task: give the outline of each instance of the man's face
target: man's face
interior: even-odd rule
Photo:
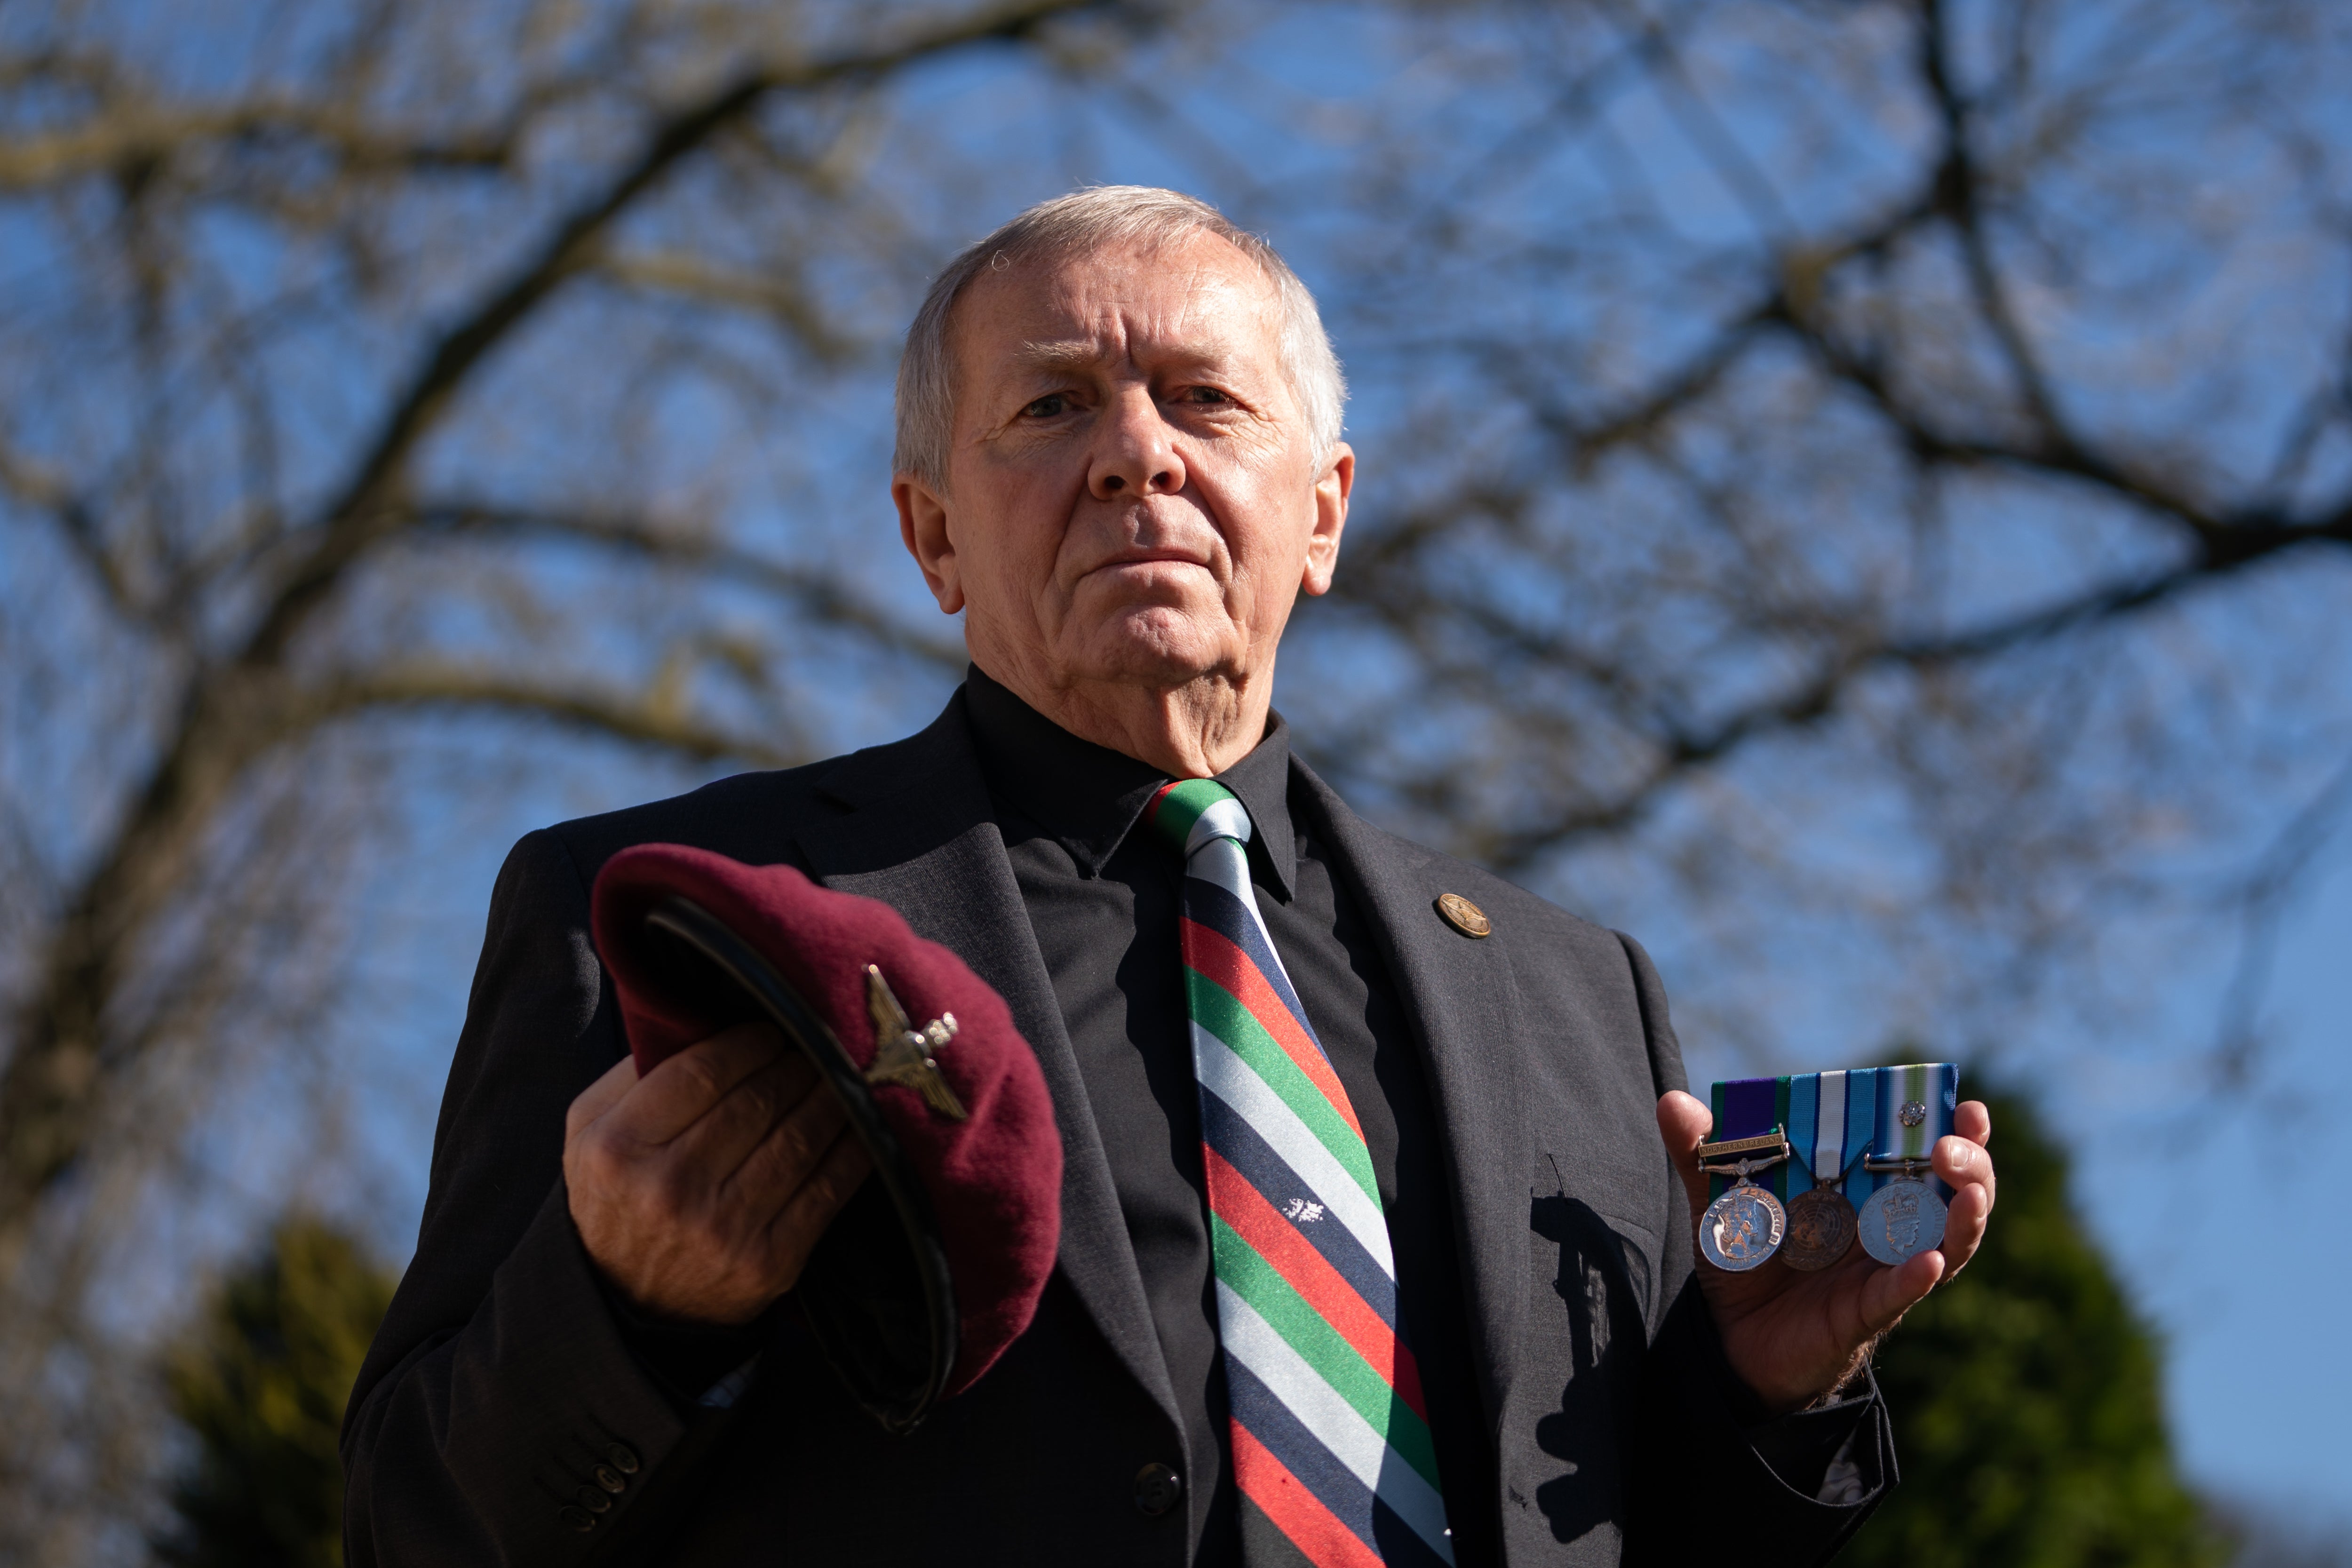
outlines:
[[[1281,308],[1274,287],[1245,255],[1215,236],[1197,235],[1171,246],[1106,251],[985,275],[967,290],[954,315],[958,373],[947,497],[903,475],[895,487],[905,534],[943,609],[965,609],[967,642],[976,660],[1010,684],[1063,689],[1100,682],[1169,689],[1210,675],[1237,683],[1267,673],[1297,592],[1325,593],[1330,585],[1354,466],[1346,447],[1318,453],[1280,361]]]

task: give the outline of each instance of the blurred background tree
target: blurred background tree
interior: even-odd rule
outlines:
[[[2164,1423],[2160,1346],[2075,1215],[2068,1187],[2068,1163],[2026,1100],[1971,1088],[1993,1110],[2000,1220],[1967,1271],[1909,1314],[1878,1355],[1876,1373],[1895,1416],[1902,1484],[1839,1560],[1866,1568],[2210,1568],[2228,1559],[2227,1546],[2176,1470]]]
[[[2155,1118],[2259,1078],[2269,939],[2352,790],[2352,12],[2328,0],[1612,0],[1250,5],[1167,0],[211,0],[202,5],[44,0],[0,8],[0,1562],[131,1562],[163,1523],[151,1352],[174,1327],[190,1279],[273,1223],[289,1186],[404,1247],[490,867],[534,824],[904,733],[937,710],[961,655],[898,555],[883,496],[895,340],[932,268],[1022,204],[1106,177],[1183,185],[1272,234],[1317,289],[1354,380],[1362,475],[1339,592],[1300,611],[1279,696],[1308,753],[1365,809],[1649,940],[1698,1062],[1860,1059],[1897,1034],[2063,1090],[2127,1074]]]
[[[171,1490],[177,1525],[157,1543],[161,1560],[187,1568],[341,1568],[342,1476],[338,1444],[346,1402],[365,1352],[389,1303],[394,1279],[354,1237],[314,1217],[286,1218],[269,1234],[267,1249],[227,1277],[171,1363],[167,1379],[171,1409],[194,1437],[194,1453]]]

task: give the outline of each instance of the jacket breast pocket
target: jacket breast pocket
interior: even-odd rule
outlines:
[[[1560,1194],[1532,1198],[1529,1226],[1537,1238],[1556,1245],[1558,1251],[1539,1244],[1535,1248],[1538,1272],[1550,1274],[1549,1285],[1577,1322],[1580,1332],[1603,1341],[1622,1327],[1641,1334],[1654,1312],[1662,1245],[1655,1233],[1643,1224],[1601,1213],[1578,1198]]]
[[[1570,1194],[1555,1158],[1547,1153],[1538,1162],[1529,1223],[1535,1236],[1560,1247],[1556,1289],[1563,1295],[1606,1292],[1620,1309],[1629,1308],[1640,1323],[1653,1322],[1658,1307],[1657,1291],[1664,1257],[1663,1237],[1647,1223],[1609,1212]],[[1545,1247],[1535,1247],[1540,1269],[1549,1261]],[[1570,1273],[1581,1274],[1586,1283],[1570,1286]]]

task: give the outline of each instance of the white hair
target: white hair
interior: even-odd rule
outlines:
[[[1129,245],[1165,246],[1198,233],[1213,234],[1233,245],[1255,263],[1277,292],[1283,320],[1279,349],[1283,366],[1318,452],[1326,452],[1340,439],[1348,388],[1310,292],[1266,239],[1239,227],[1206,202],[1171,190],[1140,186],[1099,186],[1034,205],[958,255],[935,279],[908,329],[897,379],[895,473],[909,473],[944,495],[954,416],[955,366],[950,319],[959,298],[982,272],[1027,261],[1056,260]]]

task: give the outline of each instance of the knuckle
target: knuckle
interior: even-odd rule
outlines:
[[[698,1185],[688,1172],[673,1163],[660,1168],[644,1186],[643,1200],[650,1217],[672,1226],[691,1223],[699,1208]]]
[[[779,1085],[763,1074],[740,1085],[734,1092],[735,1110],[754,1125],[764,1126],[774,1121],[787,1107]]]
[[[704,1100],[716,1100],[723,1093],[724,1084],[717,1064],[710,1052],[697,1047],[674,1058],[665,1067],[674,1067],[677,1076],[689,1091]]]
[[[607,1138],[591,1134],[579,1142],[572,1157],[580,1182],[593,1188],[607,1190],[623,1184],[625,1163]]]
[[[811,1157],[809,1133],[801,1118],[788,1117],[775,1125],[764,1142],[762,1151],[771,1165],[779,1171],[793,1172],[803,1169]]]

